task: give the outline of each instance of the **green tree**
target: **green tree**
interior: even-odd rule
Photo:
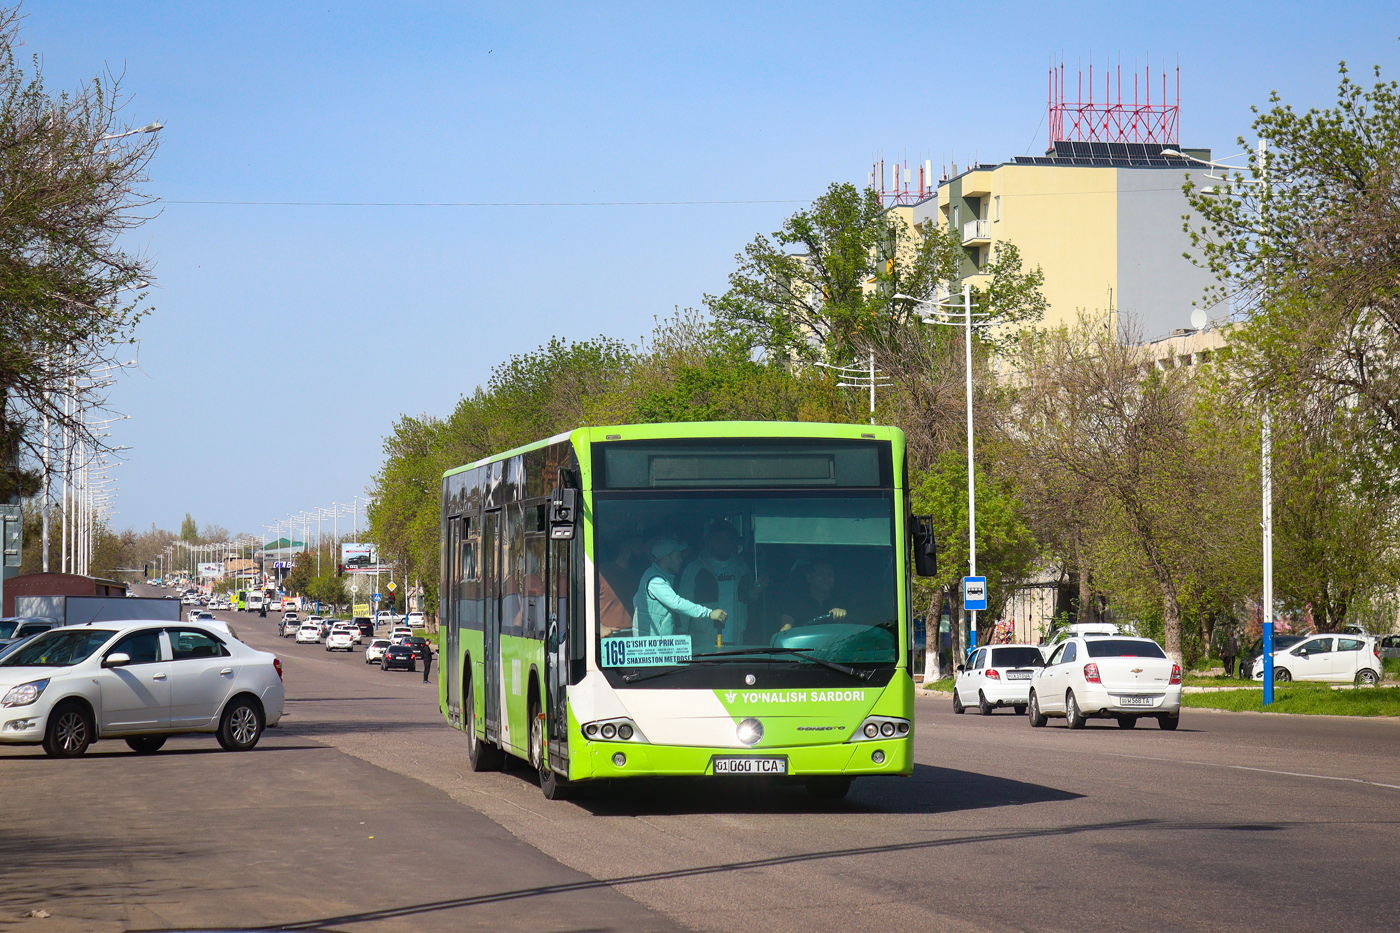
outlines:
[[[929,470],[911,476],[913,512],[931,515],[938,548],[938,577],[918,581],[921,592],[920,605],[938,606],[946,599],[955,622],[961,615],[961,580],[968,572],[968,474],[965,454],[947,450]],[[1022,503],[1009,483],[986,472],[980,463],[974,466],[978,573],[988,578],[988,609],[982,620],[997,620],[1013,588],[1032,576],[1040,550],[1025,518]],[[962,658],[967,646],[965,630],[960,623],[953,626],[953,658]],[[930,639],[935,638],[938,624],[936,610],[930,614]]]
[[[1339,421],[1355,423],[1348,433],[1370,441],[1354,450],[1373,481],[1400,482],[1400,393],[1400,252],[1395,245],[1400,236],[1400,86],[1379,79],[1369,88],[1352,81],[1343,63],[1335,105],[1299,112],[1272,93],[1268,110],[1255,109],[1254,132],[1270,144],[1263,160],[1254,154],[1248,168],[1208,190],[1187,184],[1186,191],[1195,219],[1186,224],[1203,262],[1221,281],[1211,301],[1230,298],[1249,324],[1234,338],[1258,399],[1283,392],[1331,412]]]
[[[197,543],[199,538],[198,529],[197,524],[188,511],[181,524],[180,539],[189,543]]]
[[[145,310],[143,288],[150,279],[150,259],[125,251],[131,240],[121,235],[145,221],[139,209],[152,201],[138,190],[157,145],[151,134],[124,135],[116,117],[124,104],[119,82],[109,77],[93,78],[69,93],[53,94],[45,86],[37,55],[31,74],[17,62],[19,8],[0,7],[0,192],[0,376],[0,501],[33,494],[37,488],[44,419],[86,441],[90,452],[106,445],[80,417],[63,407],[61,389],[98,366],[113,361],[113,347],[128,340]]]

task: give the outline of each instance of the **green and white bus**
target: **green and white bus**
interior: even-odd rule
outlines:
[[[562,797],[580,782],[646,776],[766,775],[803,782],[815,796],[843,797],[854,777],[912,773],[913,695],[910,595],[911,552],[921,574],[933,573],[933,544],[927,522],[909,516],[903,432],[890,427],[764,422],[719,422],[582,428],[478,461],[443,474],[440,705],[450,724],[465,731],[473,770],[495,770],[509,753],[536,767],[546,797]]]

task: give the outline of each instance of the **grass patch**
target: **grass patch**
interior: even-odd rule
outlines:
[[[1359,716],[1400,716],[1400,687],[1360,688],[1333,690],[1325,685],[1293,684],[1275,686],[1275,702],[1265,709],[1262,690],[1238,690],[1182,695],[1182,705],[1186,707],[1213,708],[1234,711],[1264,711],[1281,713]]]
[[[1390,674],[1400,674],[1400,658],[1384,658],[1382,661],[1384,672]]]
[[[949,692],[953,691],[954,679],[950,677],[931,682],[925,682],[923,685],[925,689]]]
[[[1211,676],[1191,673],[1184,676],[1182,685],[1189,686],[1208,686],[1215,687],[1239,685],[1251,682],[1237,677]]]

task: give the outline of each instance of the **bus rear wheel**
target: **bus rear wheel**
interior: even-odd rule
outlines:
[[[503,757],[500,749],[477,736],[477,728],[473,680],[469,676],[466,683],[464,703],[466,716],[465,731],[467,736],[469,764],[473,772],[497,771],[502,769]]]

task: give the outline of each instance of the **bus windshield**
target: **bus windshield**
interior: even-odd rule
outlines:
[[[601,666],[638,676],[669,665],[719,669],[728,661],[815,667],[821,661],[850,665],[893,665],[898,659],[897,596],[892,492],[886,491],[751,491],[595,492],[594,516]]]

